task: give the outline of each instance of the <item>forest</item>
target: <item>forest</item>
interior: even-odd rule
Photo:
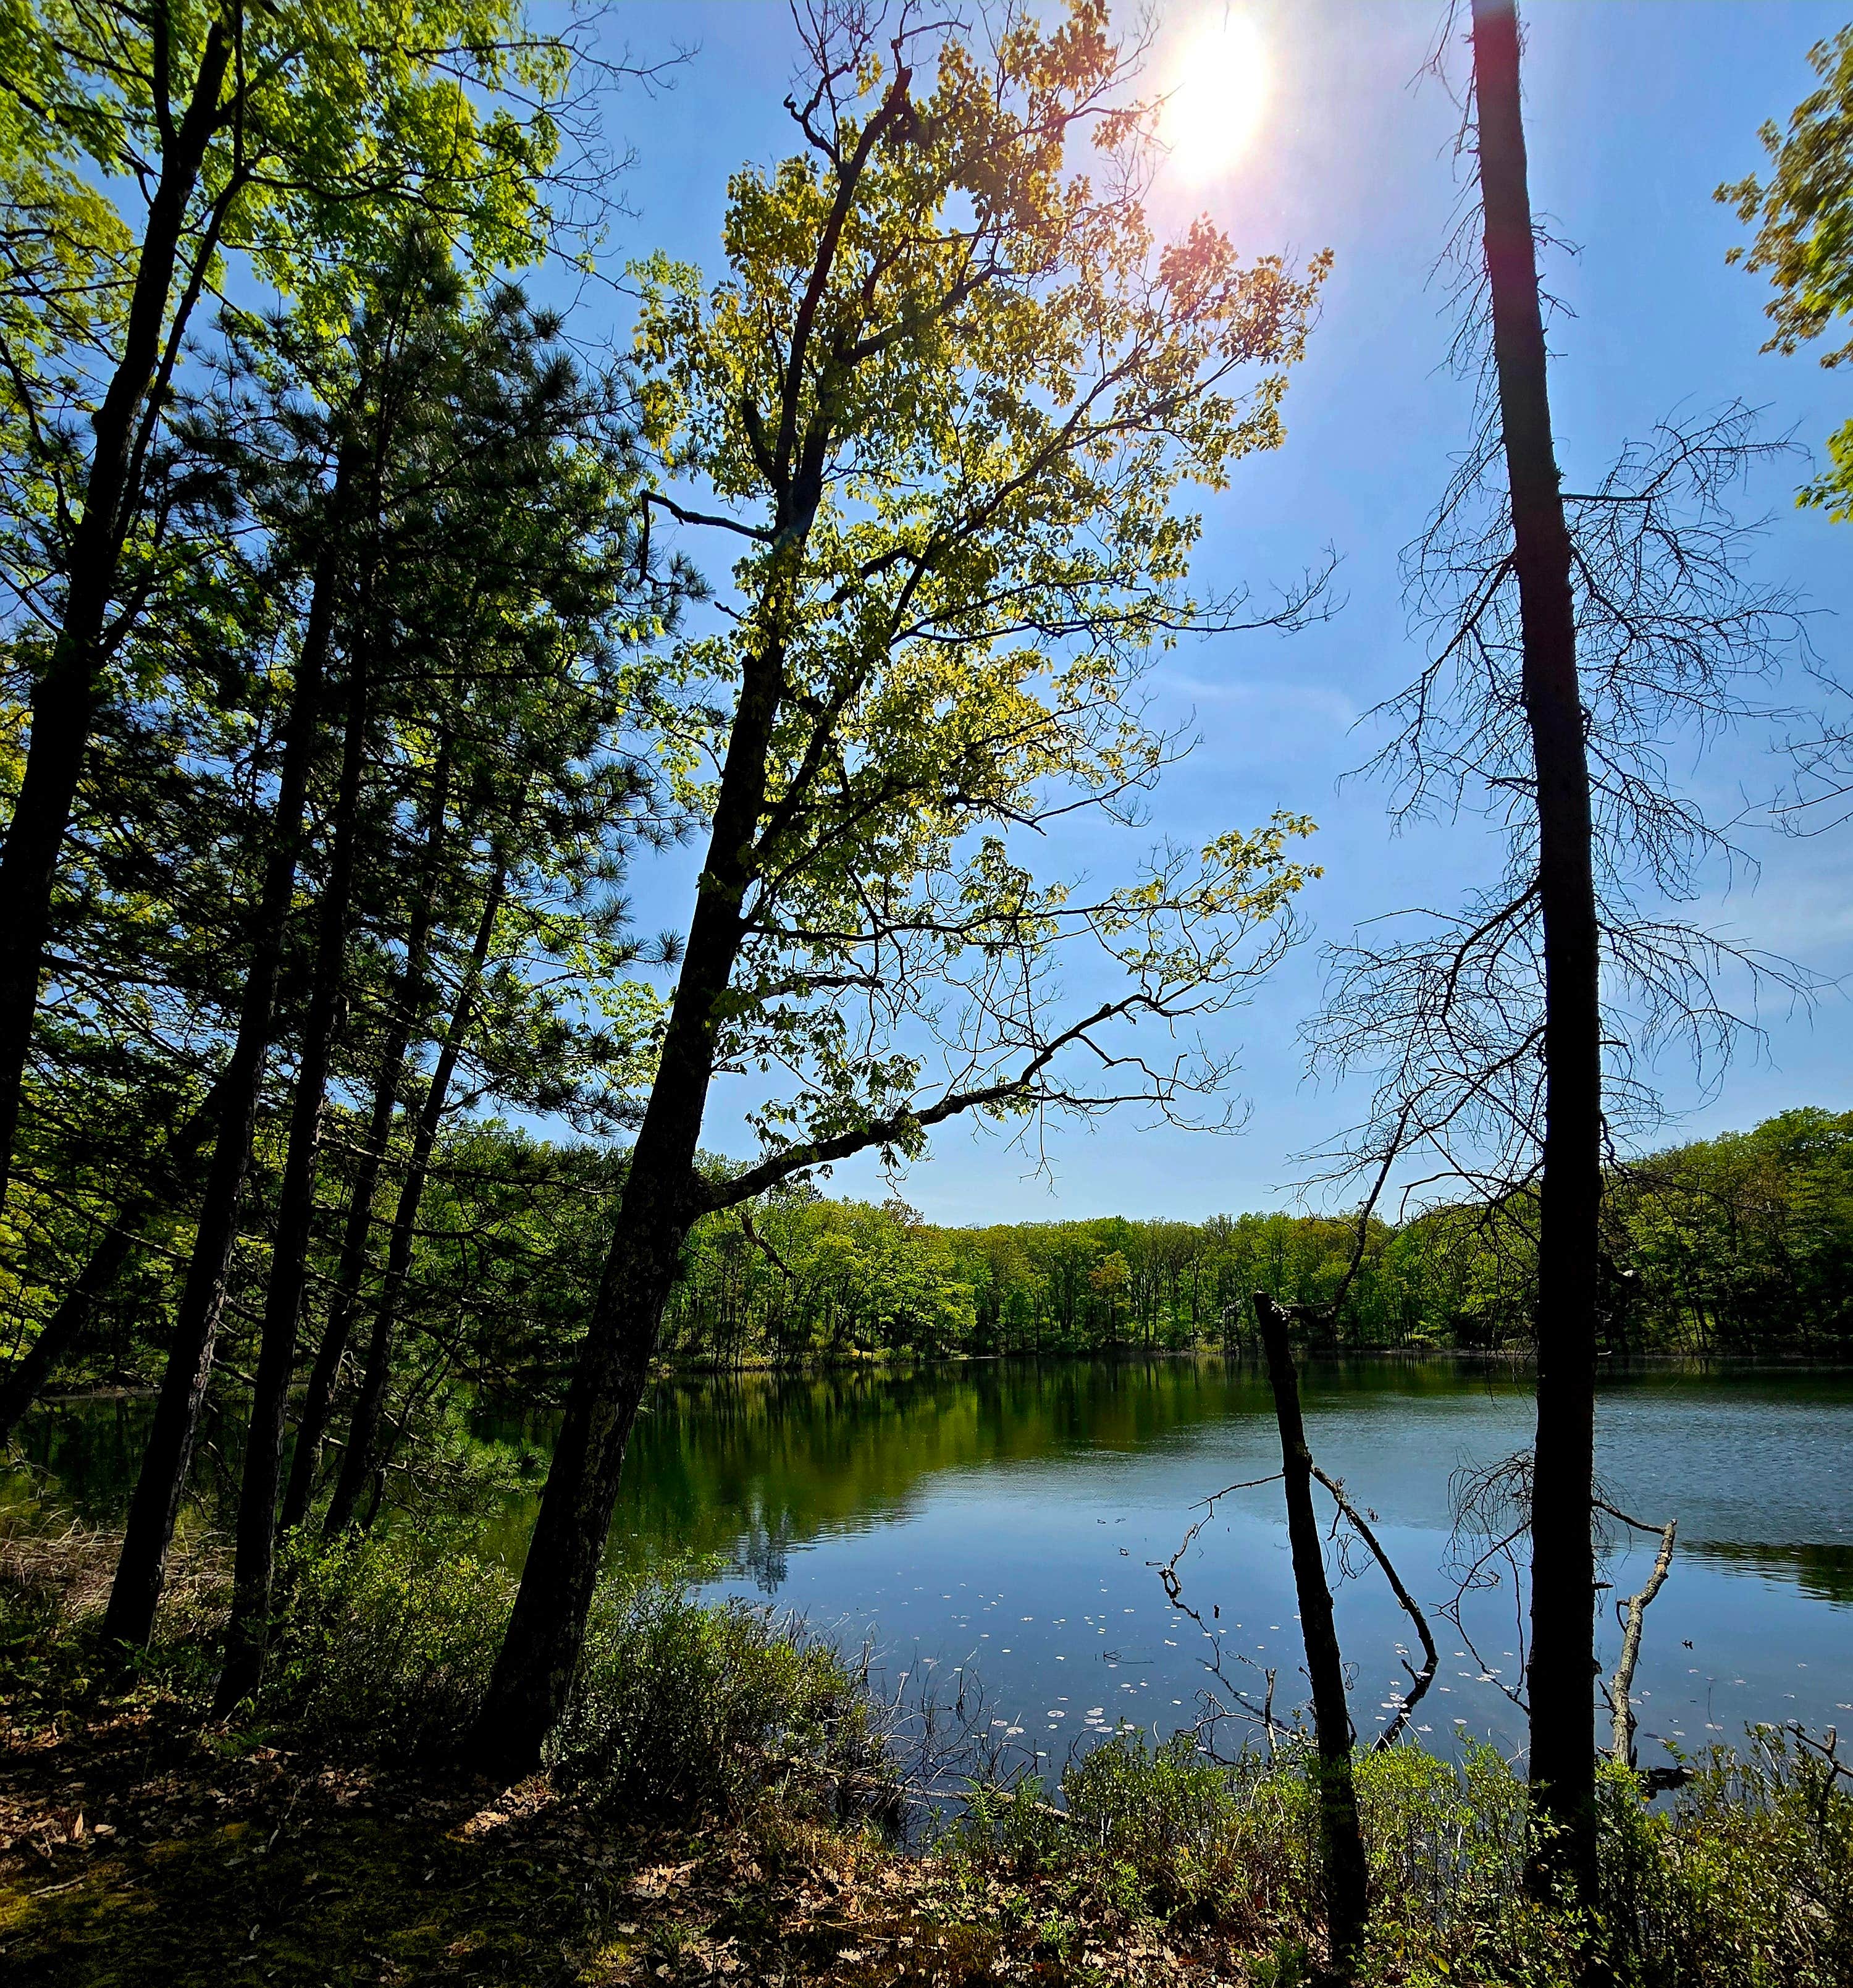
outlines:
[[[779,158],[745,164],[715,141],[711,260],[640,240],[626,106],[672,93],[701,59],[672,30],[521,0],[0,0],[0,1435],[25,1489],[0,1516],[0,1946],[11,1979],[1845,1982],[1853,1927],[1853,1773],[1833,1729],[1777,1721],[1756,1753],[1645,1768],[1635,1742],[1633,1665],[1665,1568],[1608,1682],[1598,1377],[1645,1355],[1845,1363],[1853,1354],[1853,1114],[1809,1104],[1684,1144],[1661,1094],[1669,1062],[1714,1081],[1761,1037],[1763,1004],[1826,1012],[1838,984],[1710,918],[1712,866],[1740,861],[1741,800],[1680,771],[1733,738],[1768,759],[1771,831],[1831,838],[1853,787],[1847,694],[1804,596],[1768,576],[1745,492],[1768,476],[1838,530],[1853,517],[1853,423],[1795,495],[1798,447],[1742,403],[1668,413],[1581,480],[1562,475],[1548,387],[1556,316],[1510,0],[1439,8],[1433,74],[1460,110],[1452,246],[1436,243],[1463,432],[1404,556],[1406,686],[1369,713],[1391,819],[1473,825],[1488,864],[1328,937],[1304,1046],[1337,1105],[1291,1208],[1180,1219],[928,1220],[936,1134],[976,1128],[1037,1157],[1060,1128],[1097,1128],[1110,1205],[1126,1142],[1239,1128],[1237,1018],[1284,982],[1327,862],[1309,806],[1258,783],[1209,830],[1166,813],[1188,731],[1148,687],[1182,645],[1236,659],[1344,614],[1339,556],[1222,576],[1207,554],[1216,510],[1293,458],[1324,342],[1356,338],[1332,252],[1237,242],[1209,213],[1162,218],[1184,128],[1150,68],[1159,32],[1103,1],[932,9],[806,0],[779,16],[790,60]],[[1304,1663],[1268,1672],[1258,1749],[1124,1729],[1061,1772],[795,1617],[715,1598],[692,1526],[687,1554],[617,1566],[610,1548],[638,1418],[678,1373],[1004,1359],[1178,1355],[1251,1362],[1270,1390]],[[1486,1750],[1371,1749],[1347,1709],[1334,1550],[1378,1565],[1435,1648],[1359,1499],[1320,1467],[1301,1421],[1297,1361],[1370,1352],[1500,1356],[1536,1374],[1535,1441],[1483,1496],[1517,1511],[1523,1770]],[[1853,29],[1793,55],[1812,93],[1762,134],[1764,174],[1720,185],[1771,350],[1830,344],[1853,309]],[[73,1399],[133,1404],[134,1484],[104,1523],[79,1519],[32,1445]],[[545,1420],[520,1503],[456,1466],[472,1416]],[[878,1167],[894,1192],[832,1199],[833,1170]]]
[[[1253,1293],[1304,1309],[1311,1350],[1528,1351],[1528,1224],[1523,1214],[1495,1223],[1475,1204],[1424,1210],[1396,1227],[1374,1217],[1340,1305],[1327,1304],[1353,1263],[1355,1217],[1253,1212],[1195,1222],[1101,1219],[954,1229],[931,1225],[897,1195],[879,1205],[845,1202],[801,1185],[701,1222],[691,1231],[664,1315],[656,1359],[667,1372],[1043,1354],[1256,1351]],[[1628,1163],[1604,1188],[1604,1353],[1845,1359],[1853,1326],[1853,1116],[1807,1108],[1780,1114],[1748,1133],[1689,1143]],[[461,1113],[434,1139],[393,1313],[402,1347],[384,1376],[383,1468],[441,1439],[455,1400],[556,1401],[575,1357],[609,1242],[608,1209],[623,1179],[624,1148],[546,1142]],[[59,1388],[150,1386],[180,1290],[171,1261],[152,1256],[97,1300],[82,1340],[52,1378]],[[246,1371],[255,1364],[269,1237],[243,1229],[220,1357]],[[336,1290],[345,1198],[330,1168],[313,1215],[309,1276]],[[336,1120],[330,1143],[360,1147],[365,1128]]]

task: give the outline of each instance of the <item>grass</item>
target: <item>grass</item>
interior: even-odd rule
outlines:
[[[107,1660],[93,1634],[110,1541],[74,1533],[0,1554],[0,1975],[29,1984],[491,1982],[939,1983],[1206,1982],[1287,1988],[1312,1979],[1320,1934],[1310,1797],[1301,1759],[1212,1764],[1185,1734],[1159,1746],[1124,1733],[1072,1763],[1060,1783],[982,1787],[916,1854],[889,1833],[901,1797],[859,1668],[766,1610],[700,1605],[675,1578],[612,1583],[601,1593],[573,1705],[543,1773],[510,1790],[470,1780],[448,1764],[480,1698],[510,1596],[505,1574],[442,1547],[391,1540],[290,1550],[274,1658],[261,1697],[227,1723],[206,1716],[224,1571],[205,1554],[182,1564],[149,1659],[127,1674]],[[1602,1898],[1593,1929],[1541,1908],[1525,1893],[1523,1784],[1490,1752],[1452,1764],[1409,1748],[1358,1760],[1374,1898],[1368,1980],[1391,1984],[1567,1983],[1579,1939],[1592,1932],[1618,1988],[1853,1988],[1853,1800],[1844,1771],[1767,1733],[1740,1753],[1708,1756],[1675,1801],[1650,1804],[1625,1773],[1604,1780]]]

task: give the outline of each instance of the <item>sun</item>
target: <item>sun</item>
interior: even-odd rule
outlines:
[[[1171,86],[1160,120],[1160,135],[1170,151],[1172,168],[1181,178],[1194,184],[1214,181],[1233,169],[1256,133],[1265,105],[1269,79],[1265,48],[1252,19],[1213,3],[1199,24],[1183,40],[1171,67]]]

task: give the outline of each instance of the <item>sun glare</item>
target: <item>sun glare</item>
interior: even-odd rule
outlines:
[[[1172,67],[1171,87],[1159,128],[1178,175],[1195,184],[1214,180],[1232,169],[1248,146],[1260,120],[1268,80],[1265,51],[1253,22],[1246,16],[1212,3],[1201,22],[1183,40]]]

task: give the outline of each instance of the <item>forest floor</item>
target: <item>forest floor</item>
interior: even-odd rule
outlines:
[[[729,1983],[884,1984],[1243,1982],[1256,1978],[1226,1940],[1085,1904],[1058,1877],[1009,1882],[895,1850],[872,1834],[790,1821],[771,1800],[749,1819],[698,1829],[632,1828],[553,1794],[543,1776],[509,1789],[320,1763],[215,1726],[144,1692],[33,1730],[0,1714],[0,1976],[13,1988],[139,1988],[153,1983],[235,1984]]]

